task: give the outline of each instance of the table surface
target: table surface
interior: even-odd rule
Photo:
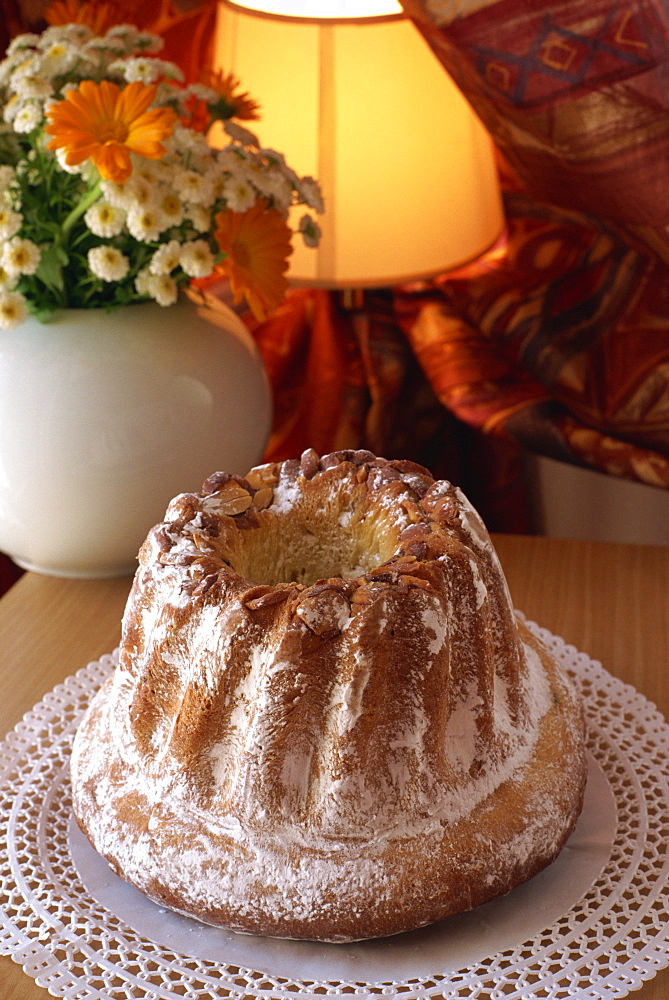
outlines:
[[[665,679],[669,657],[669,548],[569,541],[536,537],[496,536],[495,542],[516,606],[531,618],[601,662],[609,672],[634,686],[658,706],[666,718],[669,714],[669,687]],[[92,581],[61,579],[28,573],[0,600],[0,738],[56,683],[119,644],[121,615],[131,580],[126,579]],[[47,991],[35,985],[10,958],[0,958],[0,999],[5,1000],[46,1000]],[[642,1000],[666,1000],[669,995],[669,969],[665,969],[633,996]]]

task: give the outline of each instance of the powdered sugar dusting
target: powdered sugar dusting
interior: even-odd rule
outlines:
[[[284,479],[274,486],[273,499],[270,509],[279,514],[285,514],[290,512],[295,506],[300,496],[300,484],[295,480]]]
[[[423,607],[421,618],[425,633],[429,640],[428,651],[431,656],[437,655],[443,648],[448,636],[448,621],[452,615],[452,607],[449,607],[448,617],[444,616],[439,602],[435,599],[428,597]]]
[[[457,517],[460,523],[465,531],[477,548],[487,550],[493,550],[488,533],[482,520],[478,513],[461,490],[456,487],[455,492],[459,502]]]
[[[362,712],[363,698],[370,677],[371,667],[371,659],[358,650],[355,659],[355,668],[352,676],[341,679],[332,688],[330,699],[330,711],[336,720],[335,724],[340,735],[354,727]]]
[[[353,842],[320,839],[312,823],[293,827],[284,820],[260,835],[233,814],[195,809],[186,787],[176,792],[183,823],[195,831],[184,844],[167,835],[173,819],[176,774],[167,767],[148,776],[133,753],[123,748],[123,783],[110,779],[100,765],[100,756],[112,752],[106,741],[76,741],[75,758],[79,788],[89,780],[95,789],[95,809],[87,817],[89,834],[103,853],[122,854],[126,878],[145,889],[164,882],[177,887],[198,907],[218,905],[218,900],[235,898],[241,927],[245,917],[256,918],[269,904],[280,919],[312,918],[325,899],[335,897],[362,908],[365,896],[377,899],[390,893],[393,884],[384,861],[391,843],[410,839],[430,850],[444,832],[473,810],[504,783],[515,779],[531,755],[537,730],[536,717],[506,759],[475,779],[467,780],[468,770],[477,751],[476,716],[479,704],[474,694],[453,709],[445,735],[450,761],[460,776],[458,786],[446,788],[430,814],[401,817],[384,829],[369,829],[363,856]],[[424,763],[423,740],[431,725],[425,711],[416,711],[415,727],[397,733],[389,740],[389,790],[402,797],[415,786],[416,767]],[[551,704],[551,689],[535,650],[526,646],[528,672],[524,688],[532,711],[543,714]],[[294,748],[285,754],[280,778],[302,803],[308,799],[311,758]],[[121,838],[108,814],[129,798],[145,805],[146,825],[128,829]],[[353,795],[362,803],[372,787],[362,774],[352,774],[333,780],[329,790],[330,801]],[[511,865],[529,856],[538,833],[530,826],[499,851]],[[359,711],[365,685],[359,680],[355,688],[332,695],[354,718]],[[501,727],[508,735],[511,730],[510,715],[504,709],[505,689],[499,688]],[[536,801],[536,815],[545,821],[549,802]],[[305,851],[318,847],[318,861],[315,866]],[[110,708],[99,698],[103,718]],[[244,699],[253,685],[249,680],[244,689]],[[215,770],[217,750],[210,755]]]
[[[341,632],[345,630],[351,621],[348,602],[340,596],[332,594],[327,605],[327,615],[329,628],[337,628]],[[311,604],[304,602],[299,609],[299,615],[308,627],[317,631],[324,617],[324,608],[315,602]]]
[[[514,628],[508,592],[495,584],[498,563],[482,522],[460,491],[437,484],[430,499],[445,520],[426,525],[416,497],[428,484],[416,480],[414,492],[389,467],[371,467],[373,501],[352,508],[345,494],[328,497],[328,530],[318,533],[313,496],[306,502],[290,465],[279,474],[268,508],[250,512],[242,532],[231,516],[207,537],[207,524],[218,514],[204,496],[183,495],[172,503],[167,523],[147,541],[139,572],[154,600],[140,600],[132,633],[139,655],[126,654],[113,682],[97,697],[76,739],[73,760],[75,801],[93,842],[141,889],[164,885],[198,912],[224,911],[228,926],[281,926],[281,921],[311,921],[325,910],[363,918],[369,904],[390,909],[397,878],[413,882],[412,870],[439,879],[458,831],[531,773],[545,718],[570,691],[530,642],[519,657],[510,641],[507,660],[488,640],[491,632]],[[491,851],[496,829],[484,821],[468,838],[467,857],[486,857],[493,881],[524,864],[554,833],[553,773],[538,785],[526,817]],[[280,539],[281,583],[256,585],[235,562],[229,573],[215,562],[225,537],[249,537],[259,524]],[[349,462],[345,489],[368,490]],[[300,522],[291,544],[284,544],[284,528],[291,513]],[[174,615],[174,608],[191,600],[196,613]],[[430,880],[416,897],[432,898]],[[260,533],[250,548],[264,555]],[[424,566],[412,551],[430,551]],[[398,536],[410,526],[404,550]],[[148,679],[141,657],[151,658]]]
[[[469,562],[472,575],[472,579],[476,590],[476,609],[479,610],[488,597],[487,589],[484,582],[481,577],[476,561],[474,559],[470,558]]]

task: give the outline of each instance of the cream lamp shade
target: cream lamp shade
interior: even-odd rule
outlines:
[[[219,2],[214,65],[239,77],[244,88],[262,106],[258,131],[264,145],[282,150],[292,167],[321,181],[325,204],[319,249],[304,247],[301,236],[295,236],[289,278],[293,284],[336,289],[382,287],[433,275],[476,258],[493,244],[503,228],[503,215],[491,140],[476,115],[415,28],[392,0],[339,0],[266,0],[250,5]]]

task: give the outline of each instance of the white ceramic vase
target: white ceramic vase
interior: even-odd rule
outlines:
[[[197,490],[212,471],[223,470],[243,474],[261,459],[270,429],[271,401],[269,384],[258,350],[240,319],[222,303],[185,297],[167,309],[153,303],[131,305],[110,313],[103,310],[65,310],[47,325],[32,319],[12,330],[0,332],[0,548],[23,567],[58,576],[105,577],[133,573],[139,548],[150,527],[162,519],[169,500],[180,492]]]

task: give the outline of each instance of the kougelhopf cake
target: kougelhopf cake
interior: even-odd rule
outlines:
[[[73,807],[80,826],[114,871],[161,904],[233,930],[283,937],[346,941],[396,934],[471,908],[512,889],[555,859],[580,815],[585,778],[582,708],[568,678],[514,612],[503,574],[482,521],[460,490],[409,461],[385,461],[365,451],[337,452],[320,458],[310,450],[300,459],[255,467],[244,478],[216,472],[199,492],[177,496],[143,545],[123,621],[119,667],[93,700],[77,733],[72,758]]]

